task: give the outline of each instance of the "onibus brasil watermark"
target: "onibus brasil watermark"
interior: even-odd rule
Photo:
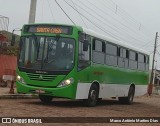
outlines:
[[[42,123],[42,120],[39,118],[2,118],[1,121],[2,119],[1,123],[21,123],[19,124],[24,123]]]
[[[44,123],[160,123],[160,117],[0,117],[0,123],[20,123],[18,124],[23,123],[39,123],[37,124]]]

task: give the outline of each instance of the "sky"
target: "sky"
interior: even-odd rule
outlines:
[[[60,5],[70,17],[74,22],[77,25],[83,26],[105,35],[115,38],[126,43],[143,49],[149,52],[152,58],[153,52],[153,48],[154,42],[156,32],[160,32],[160,9],[159,4],[160,6],[160,0],[65,0],[57,0]],[[21,28],[23,25],[28,23],[30,4],[30,0],[0,0],[0,15],[4,16],[9,17],[9,25],[8,30],[11,31],[16,28]],[[36,19],[36,23],[54,23],[73,24],[66,16],[58,6],[55,2],[55,0],[37,0]],[[158,52],[156,55],[156,60],[158,60],[157,66],[160,70],[160,55]],[[160,47],[158,46],[158,50],[160,50]],[[71,5],[74,9],[70,8]],[[78,11],[79,13],[75,12]]]
[[[152,31],[155,32],[156,32],[160,31],[160,26],[159,22],[160,20],[160,16],[159,14],[160,10],[159,6],[160,4],[160,0],[133,0],[135,1],[129,0],[113,0],[114,2],[122,8],[129,14],[133,17],[139,22],[143,24]]]

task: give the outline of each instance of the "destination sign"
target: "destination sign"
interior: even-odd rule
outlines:
[[[60,34],[64,34],[71,35],[72,33],[72,27],[68,26],[62,26],[48,25],[26,25],[24,29],[24,32],[33,33],[47,33]]]
[[[37,29],[36,27],[36,32],[47,33],[54,33],[59,34],[63,33],[63,29],[59,28],[48,28],[38,27]]]

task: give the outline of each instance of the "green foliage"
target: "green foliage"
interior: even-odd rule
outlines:
[[[0,47],[0,54],[9,55],[17,56],[18,52],[18,46],[9,46],[7,47]]]
[[[12,39],[12,33],[7,31],[0,31],[0,33],[7,37],[9,41],[10,43]],[[19,35],[15,35],[15,42],[16,40],[15,45],[18,45],[20,40],[20,36]]]
[[[0,46],[0,54],[8,55],[12,55],[17,56],[18,51],[18,47],[20,39],[20,36],[18,35],[16,35],[15,38],[16,41],[14,46]],[[9,42],[11,42],[12,38],[12,33],[7,31],[0,31],[0,33],[7,37]]]

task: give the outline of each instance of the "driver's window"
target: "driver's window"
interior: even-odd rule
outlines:
[[[83,48],[84,40],[88,40],[90,44],[90,36],[82,33],[79,35],[79,50],[78,59],[79,57],[78,62],[78,70],[81,70],[85,68],[90,65],[90,46],[88,46],[88,50],[86,51],[83,50]]]
[[[50,59],[54,60],[55,58],[55,53],[57,41],[54,41],[56,40],[52,37],[47,37],[46,40],[47,46],[48,44],[47,56],[47,60],[51,60]]]

